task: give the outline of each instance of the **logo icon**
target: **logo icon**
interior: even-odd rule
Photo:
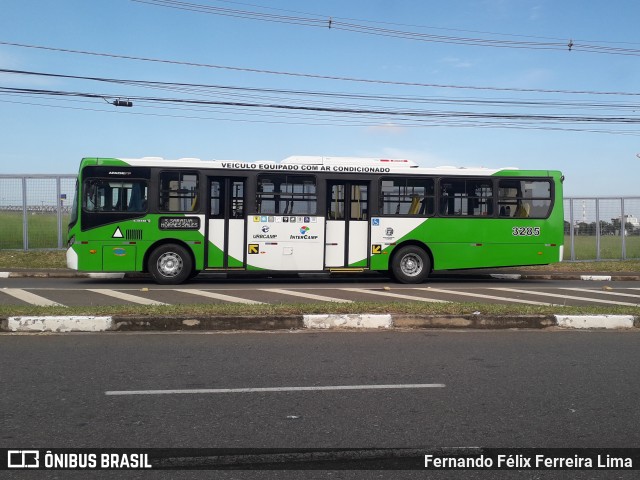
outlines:
[[[387,236],[393,236],[394,231],[393,228],[389,227],[387,229],[386,227],[385,234]]]
[[[300,228],[300,232],[302,235],[306,235],[309,230],[309,227],[305,226],[303,226]]]
[[[373,218],[372,221],[372,226],[379,226],[380,224],[380,219],[378,218]]]
[[[7,468],[39,468],[39,450],[7,450]]]
[[[264,233],[268,233],[270,229],[271,228],[267,225],[264,225],[261,229],[262,232]]]

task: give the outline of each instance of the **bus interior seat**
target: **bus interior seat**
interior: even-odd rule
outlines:
[[[413,195],[412,198],[408,214],[410,215],[414,215],[418,214],[420,207],[420,197],[417,195]]]
[[[525,202],[525,203],[520,204],[517,208],[514,214],[514,217],[522,218],[526,218],[529,217],[530,213],[530,204]]]

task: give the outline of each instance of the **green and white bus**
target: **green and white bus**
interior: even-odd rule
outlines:
[[[392,159],[295,156],[279,162],[206,161],[195,159],[166,160],[152,157],[138,159],[86,158],[81,161],[68,239],[67,264],[72,269],[96,272],[148,272],[159,284],[181,284],[202,271],[227,272],[388,272],[401,283],[422,283],[432,271],[545,264],[561,261],[563,254],[564,224],[561,175],[559,171],[446,167],[422,168],[410,161]]]

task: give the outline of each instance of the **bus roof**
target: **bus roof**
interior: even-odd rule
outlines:
[[[518,175],[549,175],[548,170],[521,170],[515,167],[494,168],[478,167],[457,167],[453,166],[421,167],[415,162],[405,159],[342,157],[300,156],[290,156],[280,162],[266,161],[249,162],[234,160],[202,160],[195,158],[183,158],[171,160],[160,157],[126,158],[84,158],[80,167],[91,165],[176,168],[265,171],[287,171],[303,173],[324,172],[359,173],[385,173],[474,176],[489,176],[508,171]]]

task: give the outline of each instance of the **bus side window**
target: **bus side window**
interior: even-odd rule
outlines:
[[[198,193],[198,176],[197,172],[187,171],[168,171],[160,173],[160,206],[161,210],[171,212],[182,212],[197,211],[199,208]]]

